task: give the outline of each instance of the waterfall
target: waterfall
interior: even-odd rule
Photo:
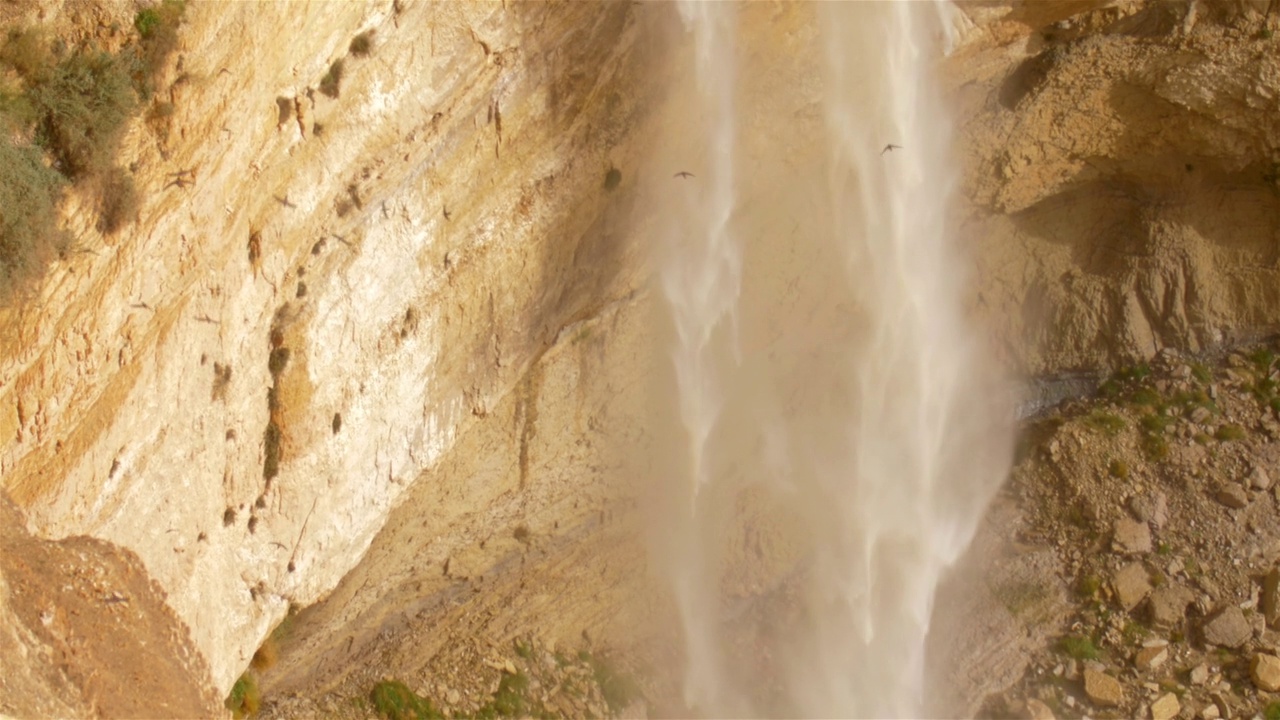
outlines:
[[[670,331],[672,429],[665,434],[667,502],[655,535],[659,564],[669,576],[685,639],[685,703],[713,716],[781,712],[814,716],[915,716],[923,711],[924,653],[937,585],[970,542],[987,505],[1009,469],[1013,409],[966,309],[967,264],[948,231],[947,217],[958,176],[950,149],[950,118],[932,76],[948,38],[942,2],[853,2],[816,4],[821,119],[808,166],[780,156],[788,142],[749,142],[744,119],[770,111],[745,99],[739,16],[745,5],[685,0],[678,9],[693,44],[695,87],[689,132],[700,139],[701,159],[694,177],[673,179],[658,275]],[[757,654],[775,657],[781,706],[761,707],[754,659],[728,645],[734,585],[760,584],[765,576],[772,587],[790,587],[796,608]],[[769,575],[750,566],[768,554],[761,545],[793,549],[795,570]],[[742,547],[756,547],[757,559],[744,562]]]

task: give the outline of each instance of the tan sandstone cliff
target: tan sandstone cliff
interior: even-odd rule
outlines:
[[[483,616],[497,638],[539,621],[561,639],[627,622],[612,612],[643,578],[626,451],[644,444],[643,394],[654,342],[646,280],[651,217],[672,171],[697,160],[680,104],[666,92],[688,76],[688,51],[670,6],[633,3],[386,3],[191,3],[167,80],[176,110],[167,140],[139,121],[131,125],[120,161],[132,165],[144,199],[136,226],[109,240],[97,234],[75,195],[63,210],[83,249],[57,265],[32,301],[0,312],[0,480],[42,538],[90,535],[136,552],[209,666],[214,694],[222,696],[287,609],[330,599],[307,612],[306,634],[272,680],[282,692],[332,688],[373,652],[401,673],[423,667],[431,643],[385,658],[408,637]],[[1203,349],[1273,330],[1280,313],[1277,186],[1280,73],[1267,3],[1135,2],[962,3],[964,40],[945,64],[965,170],[962,238],[975,251],[976,303],[1013,369],[1038,375],[1091,369],[1170,346]],[[750,195],[800,194],[820,123],[812,15],[803,4],[768,4],[744,11],[748,98],[787,115],[757,114],[746,142],[793,144],[792,168],[757,167]],[[134,3],[101,1],[87,21],[79,3],[41,3],[44,23],[130,23]],[[316,89],[336,59],[345,67],[339,98]],[[350,39],[374,30],[371,56],[349,57]],[[194,185],[173,185],[171,174],[194,169]],[[803,278],[805,267],[793,258],[783,274]]]

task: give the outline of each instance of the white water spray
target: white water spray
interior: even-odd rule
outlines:
[[[761,168],[784,167],[783,143],[763,142],[745,151],[741,118],[764,110],[734,104],[739,93],[738,4],[689,1],[679,9],[695,45],[698,109],[694,132],[705,132],[706,161],[667,212],[669,241],[659,275],[672,326],[671,358],[680,430],[670,439],[675,492],[659,540],[684,626],[686,654],[685,702],[717,716],[760,713],[740,663],[725,648],[725,590],[744,491],[759,490],[802,550],[792,579],[803,608],[767,650],[780,658],[785,711],[813,716],[914,716],[923,711],[924,653],[937,585],[970,542],[984,510],[1008,470],[1012,410],[963,308],[967,276],[945,225],[956,173],[950,156],[948,115],[930,76],[946,34],[941,3],[891,2],[824,3],[816,7],[822,61],[822,135],[812,156],[819,181],[761,180]],[[752,259],[798,256],[811,262],[783,292]],[[749,158],[756,170],[749,205],[734,170]],[[795,223],[789,236],[775,229]]]

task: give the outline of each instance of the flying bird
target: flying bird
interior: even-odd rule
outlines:
[[[685,171],[681,171],[674,174],[673,177],[686,179],[696,177],[692,173]]]
[[[882,151],[881,154],[882,155],[890,151],[903,149],[902,146],[894,144],[887,144]]]

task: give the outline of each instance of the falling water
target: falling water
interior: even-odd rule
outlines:
[[[686,649],[685,702],[705,713],[739,715],[774,711],[755,705],[742,660],[725,647],[732,607],[725,597],[736,576],[749,577],[732,538],[747,537],[758,546],[763,532],[744,517],[743,498],[753,492],[796,550],[796,572],[771,575],[772,584],[792,584],[799,609],[766,651],[782,660],[773,671],[783,688],[785,711],[815,716],[914,716],[923,710],[924,653],[937,585],[971,540],[981,516],[1007,470],[1011,445],[1010,408],[965,309],[967,266],[949,234],[946,220],[956,176],[950,154],[948,114],[930,75],[947,39],[946,5],[903,1],[828,3],[814,7],[821,44],[820,120],[811,165],[790,175],[781,148],[800,141],[748,143],[743,120],[771,109],[747,105],[740,88],[739,4],[687,1],[679,9],[694,46],[696,95],[692,133],[702,138],[704,157],[694,178],[681,179],[666,213],[666,245],[659,275],[671,327],[670,357],[677,429],[669,439],[671,500],[658,541],[683,624]],[[794,270],[793,283],[770,280]]]

